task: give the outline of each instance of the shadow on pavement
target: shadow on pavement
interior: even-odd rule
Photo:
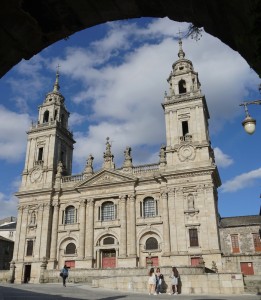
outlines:
[[[100,300],[110,300],[123,299],[127,297],[126,295],[108,296],[109,297],[99,296],[95,297],[95,296],[88,297],[87,293],[84,295],[80,295],[80,294],[77,290],[71,291],[69,287],[68,289],[68,294],[74,293],[73,294],[75,295],[69,295],[67,296],[63,293],[67,293],[65,289],[64,292],[60,292],[54,289],[55,290],[49,291],[53,294],[49,294],[47,290],[46,293],[41,291],[42,292],[29,291],[22,288],[7,286],[0,285],[0,300],[29,300],[27,299],[34,300],[34,299],[41,300],[55,300],[64,299],[62,300],[82,299],[89,300],[87,299]]]

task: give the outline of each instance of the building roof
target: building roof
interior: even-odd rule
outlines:
[[[242,226],[257,225],[261,226],[261,215],[251,215],[247,216],[243,216],[229,217],[221,218],[220,221],[220,226],[221,228],[232,227]]]
[[[5,241],[11,242],[14,243],[14,241],[4,237],[0,235],[0,240]]]
[[[0,225],[0,231],[3,230],[15,230],[16,228],[16,222],[11,222],[11,223]]]
[[[6,224],[7,223],[16,222],[17,220],[17,218],[13,216],[9,216],[11,217],[7,217],[3,219],[0,219],[0,225]]]

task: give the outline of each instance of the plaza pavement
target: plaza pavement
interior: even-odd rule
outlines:
[[[202,300],[206,299],[213,300],[261,300],[261,296],[259,295],[244,294],[240,295],[171,295],[163,294],[154,296],[152,295],[137,293],[129,291],[118,291],[99,288],[93,288],[89,285],[68,283],[67,287],[63,287],[61,283],[58,284],[0,284],[0,300],[35,300],[33,299],[41,300],[70,300],[75,299],[98,300],[119,300],[152,299],[156,298],[165,299],[177,298],[183,300]]]

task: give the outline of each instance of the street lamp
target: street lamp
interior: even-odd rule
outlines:
[[[256,124],[256,120],[250,116],[247,106],[251,104],[254,104],[261,105],[261,100],[256,100],[252,101],[244,102],[238,105],[243,106],[244,106],[246,117],[242,122],[242,125],[247,133],[249,134],[253,134],[255,131]]]

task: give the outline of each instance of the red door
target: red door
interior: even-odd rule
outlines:
[[[110,250],[106,251],[103,251],[102,254],[102,268],[115,268],[116,266],[116,254],[115,250]]]
[[[152,266],[157,267],[159,265],[158,258],[157,256],[153,257],[146,257],[146,266]]]
[[[200,257],[192,257],[191,260],[191,266],[198,266],[200,263]]]
[[[65,265],[69,268],[75,268],[75,261],[73,260],[68,261],[70,260],[66,261],[65,260]]]
[[[241,268],[241,272],[245,275],[254,275],[254,271],[253,264],[252,262],[241,262],[240,264]]]

